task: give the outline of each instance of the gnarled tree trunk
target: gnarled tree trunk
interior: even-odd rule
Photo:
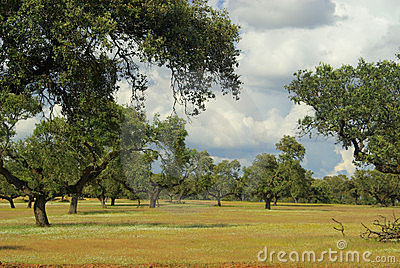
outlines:
[[[153,190],[150,194],[150,203],[149,207],[151,208],[155,208],[156,206],[156,202],[157,204],[158,197],[162,189],[162,188],[158,186],[153,189]]]
[[[8,198],[10,199],[7,199],[10,204],[11,209],[12,208],[15,208],[15,205],[12,198]]]
[[[29,196],[28,195],[29,199],[28,203],[27,208],[32,208],[32,204],[34,201],[34,197],[33,196]]]
[[[100,195],[98,198],[101,203],[102,208],[107,208],[106,203],[106,197],[104,195]]]
[[[42,195],[36,195],[35,197],[34,208],[34,212],[36,223],[36,225],[43,227],[48,226],[50,225],[46,212],[45,208],[47,201],[46,196]]]
[[[115,197],[111,197],[111,206],[115,206],[115,202],[116,198]]]
[[[271,204],[272,198],[265,198],[265,209],[271,210]]]
[[[13,197],[11,196],[6,196],[0,195],[0,199],[3,199],[8,201],[10,205],[11,208],[15,208],[14,202],[13,201]]]
[[[182,200],[183,194],[181,193],[176,195],[178,205],[179,204],[183,203],[182,202]]]
[[[77,194],[73,194],[71,199],[69,209],[68,214],[77,214],[78,199],[79,195]]]
[[[221,206],[221,198],[219,197],[217,197],[217,204],[220,208]]]

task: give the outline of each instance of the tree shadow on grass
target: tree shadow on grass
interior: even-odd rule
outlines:
[[[298,208],[305,207],[333,207],[333,205],[327,204],[279,204],[276,206],[272,206],[275,207],[300,207]]]
[[[82,223],[60,223],[52,224],[53,227],[86,227],[93,226],[116,227],[126,227],[149,228],[154,228],[159,227],[157,228],[174,229],[200,229],[215,228],[219,228],[236,227],[240,225],[236,224],[181,224],[183,225],[175,224],[170,224],[154,222],[155,223],[149,223],[127,222],[114,223],[94,222],[84,222]]]
[[[240,226],[237,224],[192,224],[188,225],[174,225],[174,228],[184,228],[182,229],[189,228],[187,229],[194,228],[220,228],[235,227]]]
[[[1,246],[0,244],[0,250],[27,250],[27,248],[23,246],[15,246],[7,245]]]
[[[116,203],[116,204],[112,206],[108,206],[107,208],[118,207],[128,207],[137,208],[138,206],[139,205],[132,203],[134,204],[120,204]],[[139,207],[140,208],[147,208],[149,207],[149,203],[141,203]],[[160,207],[170,205],[170,203],[166,204],[160,203],[158,207]]]
[[[111,206],[109,206],[109,208],[118,207],[130,207],[134,208],[137,207],[137,204],[131,203],[133,204],[120,204],[116,203],[115,205]],[[144,207],[146,205],[148,206],[148,204],[142,204],[141,203],[140,207]]]
[[[133,210],[119,210],[105,209],[101,209],[103,210],[98,210],[86,211],[78,212],[78,215],[88,215],[105,214],[125,214],[134,213],[137,211]]]

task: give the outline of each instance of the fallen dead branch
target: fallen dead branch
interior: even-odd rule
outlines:
[[[343,237],[345,236],[344,231],[344,227],[342,223],[338,221],[333,218],[331,218],[333,219],[331,220],[340,225],[340,228],[334,227],[332,228],[335,229],[336,231],[340,231],[341,232]]]
[[[397,218],[393,213],[393,221],[388,220],[385,216],[378,215],[378,219],[375,219],[372,224],[376,226],[376,230],[371,229],[362,223],[361,224],[366,230],[361,235],[362,238],[367,239],[373,239],[382,242],[387,242],[389,241],[396,242],[400,241],[400,218]]]

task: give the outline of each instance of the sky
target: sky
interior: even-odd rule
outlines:
[[[335,67],[345,64],[355,65],[361,56],[369,62],[395,58],[395,54],[400,52],[400,1],[396,0],[229,0],[222,1],[212,0],[208,2],[216,8],[224,8],[229,12],[232,22],[241,26],[241,40],[237,47],[242,51],[238,71],[244,83],[239,101],[234,101],[232,96],[217,94],[217,99],[209,102],[206,111],[191,119],[186,126],[189,133],[186,143],[189,147],[208,151],[217,162],[223,159],[238,159],[243,166],[249,166],[258,153],[276,153],[275,144],[285,135],[296,135],[297,120],[312,112],[308,106],[292,104],[284,87],[294,78],[293,73],[300,69],[311,69],[320,63],[328,63]],[[327,175],[343,174],[352,175],[355,169],[352,163],[352,150],[346,151],[332,138],[317,136],[311,138],[307,136],[298,140],[306,147],[306,156],[302,166],[314,172],[314,176],[321,178]],[[149,119],[157,112],[164,118],[172,113],[173,100],[170,85],[170,75],[166,69],[148,67],[150,85],[147,95],[146,111]],[[122,83],[117,98],[119,103],[129,103],[130,91],[127,84]],[[32,128],[34,123],[32,120],[18,126],[22,130]]]

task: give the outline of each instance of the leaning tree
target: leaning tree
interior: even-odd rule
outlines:
[[[305,117],[299,121],[299,127],[302,133],[310,134],[314,131],[321,135],[335,137],[338,143],[342,144],[346,149],[353,148],[355,161],[360,164],[373,164],[380,172],[400,174],[400,64],[396,61],[382,61],[375,63],[369,63],[361,58],[356,66],[345,65],[336,69],[327,64],[322,64],[315,68],[315,71],[301,70],[294,74],[296,78],[286,87],[290,94],[291,100],[298,104],[305,104],[313,108],[314,113]]]

